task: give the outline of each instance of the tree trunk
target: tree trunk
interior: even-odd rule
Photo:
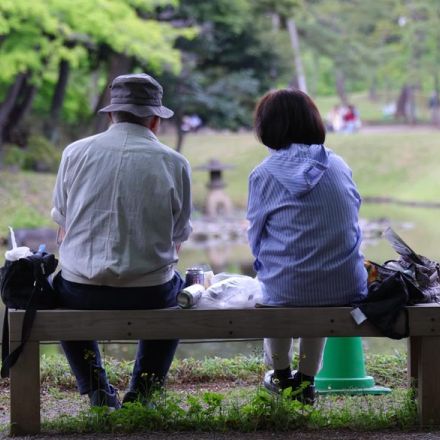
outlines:
[[[373,76],[370,83],[369,92],[369,100],[375,102],[373,101],[377,101],[378,97],[377,92],[377,80],[375,76]]]
[[[311,77],[311,81],[309,82],[310,88],[310,92],[311,96],[317,96],[318,92],[318,87],[320,72],[320,57],[315,52],[313,55],[313,71]]]
[[[440,83],[439,76],[436,72],[434,75],[434,90],[433,94],[430,99],[431,117],[432,124],[440,127]]]
[[[27,77],[21,87],[20,93],[15,102],[13,109],[11,110],[7,124],[4,128],[3,136],[5,140],[16,144],[25,147],[27,143],[27,130],[19,130],[17,129],[25,116],[31,108],[37,90],[35,85],[27,83]]]
[[[342,70],[341,70],[337,68],[335,72],[336,86],[336,90],[342,104],[344,105],[348,105],[348,97],[346,92],[345,81],[345,76]]]
[[[176,143],[175,150],[180,153],[182,150],[185,136],[185,132],[182,129],[182,125],[183,119],[181,114],[176,112],[174,116],[174,122],[176,130],[176,135],[177,135],[176,139]]]
[[[299,42],[299,38],[295,22],[293,18],[289,18],[287,21],[287,26],[293,51],[294,57],[296,76],[299,89],[305,93],[307,93],[307,89],[306,78],[302,62]]]
[[[5,99],[0,107],[0,149],[4,139],[4,131],[6,126],[7,126],[10,115],[11,112],[19,95],[24,82],[26,80],[27,74],[25,73],[21,73],[16,76],[14,83],[10,86]]]
[[[414,87],[408,84],[404,84],[401,89],[401,91],[397,100],[396,105],[395,118],[396,120],[403,119],[405,123],[416,124],[416,110],[414,92]]]
[[[59,65],[58,78],[52,98],[50,111],[49,115],[49,119],[45,121],[44,130],[45,136],[52,142],[56,142],[59,136],[58,125],[59,117],[63,106],[68,80],[70,68],[70,63],[66,60],[61,60]]]
[[[132,60],[126,56],[122,54],[112,54],[110,60],[109,68],[107,76],[107,83],[101,94],[96,107],[95,112],[110,103],[110,90],[109,86],[113,80],[115,78],[120,75],[129,73],[131,69],[132,64]],[[101,132],[107,129],[109,123],[106,115],[97,113],[95,120],[95,132]]]

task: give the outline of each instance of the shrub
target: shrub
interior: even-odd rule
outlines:
[[[6,166],[18,169],[42,172],[56,172],[61,158],[61,153],[52,143],[42,136],[31,136],[28,142],[28,146],[25,148],[21,148],[15,145],[5,145],[4,162]]]

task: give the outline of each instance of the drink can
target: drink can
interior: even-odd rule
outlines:
[[[180,307],[185,308],[190,308],[195,306],[200,299],[205,289],[203,285],[199,284],[194,284],[184,288],[183,290],[178,293],[177,298],[177,302]]]
[[[197,284],[204,285],[204,273],[203,269],[197,268],[190,268],[186,270],[185,277],[185,282],[186,286],[191,286],[189,285]]]

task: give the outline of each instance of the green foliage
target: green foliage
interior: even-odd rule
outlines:
[[[11,167],[29,171],[50,172],[54,172],[57,170],[61,157],[61,152],[50,142],[45,138],[41,136],[31,136],[28,141],[28,145],[26,148],[22,148],[12,145],[8,145],[5,147],[4,158],[4,164]]]
[[[67,61],[70,69],[70,82],[67,87],[66,105],[64,109],[64,121],[68,124],[75,124],[90,117],[93,110],[94,102],[99,96],[108,78],[108,61],[112,54],[119,54],[129,59],[133,68],[156,73],[166,70],[177,74],[181,67],[180,52],[174,45],[177,38],[184,38],[189,41],[197,34],[197,30],[189,26],[177,26],[157,18],[156,13],[160,8],[176,6],[177,0],[129,0],[80,0],[73,2],[62,0],[5,0],[0,3],[0,102],[19,73],[26,73],[30,82],[38,88],[35,100],[34,120],[44,119],[49,110],[55,86],[58,82],[58,71],[61,60]],[[76,131],[72,137],[79,137],[83,134]]]
[[[41,136],[34,135],[29,138],[26,150],[26,157],[24,165],[24,169],[27,170],[51,172],[56,172],[61,158],[61,151],[45,138]]]
[[[24,149],[17,146],[9,144],[10,145],[5,145],[4,149],[3,158],[3,164],[8,167],[12,169],[23,170],[26,158],[26,153]]]
[[[106,45],[117,53],[122,53],[135,58],[155,71],[161,70],[165,65],[173,70],[178,71],[180,64],[179,52],[173,48],[173,42],[179,36],[192,37],[196,32],[189,28],[177,29],[169,24],[152,19],[145,19],[138,15],[138,7],[145,12],[150,12],[159,5],[164,5],[164,1],[150,1],[146,2],[118,0],[99,0],[92,2],[88,0],[79,0],[73,3],[62,0],[22,0],[18,2],[11,0],[3,0],[0,5],[0,33],[3,37],[2,54],[0,61],[0,80],[7,82],[12,80],[16,74],[27,70],[45,75],[51,75],[50,66],[57,66],[60,59],[67,59],[74,67],[86,59],[89,50],[97,49],[101,45]]]
[[[2,207],[0,211],[0,237],[6,237],[8,233],[7,227],[10,225],[16,228],[33,228],[54,225],[49,215],[53,188],[55,181],[55,176],[50,174],[45,174],[25,172],[17,173],[18,172],[0,171],[0,198]]]
[[[175,12],[176,18],[195,21],[200,29],[199,35],[191,40],[182,38],[178,40],[178,48],[182,51],[183,67],[179,76],[165,71],[161,79],[165,87],[167,103],[176,111],[177,115],[196,113],[202,118],[205,124],[217,128],[237,129],[250,126],[253,108],[257,97],[271,87],[276,80],[288,69],[280,46],[277,45],[279,35],[272,31],[269,18],[260,14],[251,0],[243,0],[232,2],[225,0],[215,0],[203,3],[193,0],[182,0],[180,6]]]

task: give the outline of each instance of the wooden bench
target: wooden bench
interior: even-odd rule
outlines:
[[[40,388],[39,345],[40,341],[81,340],[105,340],[166,339],[170,338],[191,339],[289,337],[382,336],[367,322],[357,326],[350,315],[351,308],[346,307],[329,307],[325,308],[261,308],[241,310],[180,310],[176,309],[137,311],[90,311],[60,310],[38,311],[29,342],[15,366],[10,370],[11,430],[12,435],[34,434],[40,432]],[[408,340],[408,382],[416,386],[419,418],[421,425],[440,425],[440,419],[440,306],[435,304],[408,307],[411,334]],[[20,310],[9,310],[11,350],[20,343],[22,321],[24,312]]]

